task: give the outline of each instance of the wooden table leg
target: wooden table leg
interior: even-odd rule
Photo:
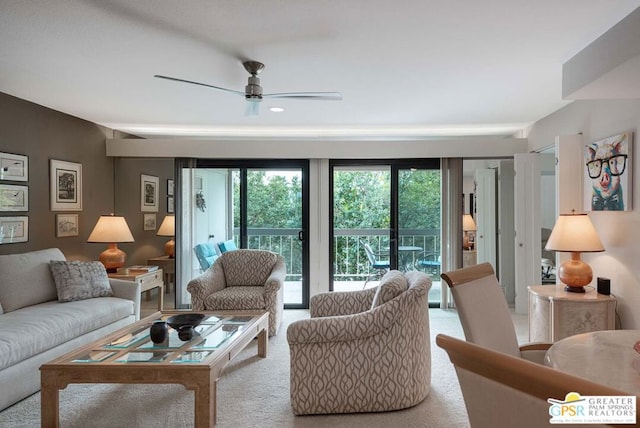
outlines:
[[[161,311],[163,310],[163,303],[164,295],[163,288],[166,288],[163,286],[159,286],[158,289],[158,310]]]
[[[268,330],[266,329],[262,329],[258,334],[258,356],[265,358],[267,357],[268,349]]]
[[[47,372],[41,372],[41,428],[57,428],[59,425],[59,391],[58,387],[55,383],[55,377],[53,373]]]
[[[204,382],[196,387],[194,392],[195,398],[195,407],[194,411],[195,415],[194,428],[213,428],[216,423],[216,398],[217,376],[213,373],[217,371],[213,369],[207,382]]]

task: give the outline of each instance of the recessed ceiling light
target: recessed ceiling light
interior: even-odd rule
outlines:
[[[284,108],[280,107],[272,107],[268,109],[271,111],[274,112],[284,112]]]

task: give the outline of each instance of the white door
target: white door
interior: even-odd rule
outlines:
[[[556,219],[559,214],[565,214],[570,213],[574,209],[578,212],[582,212],[583,202],[583,184],[582,177],[584,165],[583,160],[583,141],[581,135],[556,136],[556,154],[557,158],[556,169]],[[570,253],[566,253],[556,252],[556,267],[570,258]]]
[[[527,153],[514,155],[515,179],[515,203],[514,207],[515,223],[515,311],[522,314],[528,312],[528,286],[539,284],[541,275],[540,261],[541,257],[541,215],[540,204],[541,196],[540,163],[539,154],[535,153]]]
[[[513,160],[500,160],[498,170],[498,261],[498,271],[500,282],[503,288],[508,304],[513,305],[515,301],[515,256],[513,251],[515,230],[514,223],[514,164]]]
[[[476,222],[477,230],[476,235],[477,263],[490,262],[497,273],[497,267],[496,263],[497,259],[497,244],[496,215],[497,205],[496,194],[497,190],[495,169],[479,169],[475,171],[476,189]]]

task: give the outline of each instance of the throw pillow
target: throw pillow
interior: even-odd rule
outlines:
[[[110,285],[105,267],[99,262],[95,261],[91,262],[71,261],[55,261],[51,260],[50,265],[51,271],[55,281],[59,302],[64,302],[81,300],[98,297],[106,297],[113,296],[113,292]]]
[[[405,277],[400,271],[394,270],[389,270],[382,278],[374,296],[371,308],[372,309],[385,303],[400,295],[402,293],[408,289],[408,284]]]

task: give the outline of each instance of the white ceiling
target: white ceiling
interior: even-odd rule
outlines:
[[[232,0],[0,0],[0,91],[119,130],[143,136],[299,136],[357,138],[390,138],[469,135],[511,135],[567,104],[562,99],[562,64],[639,6],[640,0],[399,0]],[[264,92],[340,91],[343,101],[263,100],[259,117],[246,117],[243,97],[211,89],[156,79],[153,74],[162,74],[243,91],[248,77],[241,65],[241,59],[254,59],[267,64],[261,76]],[[285,107],[283,114],[268,111],[271,106]]]

